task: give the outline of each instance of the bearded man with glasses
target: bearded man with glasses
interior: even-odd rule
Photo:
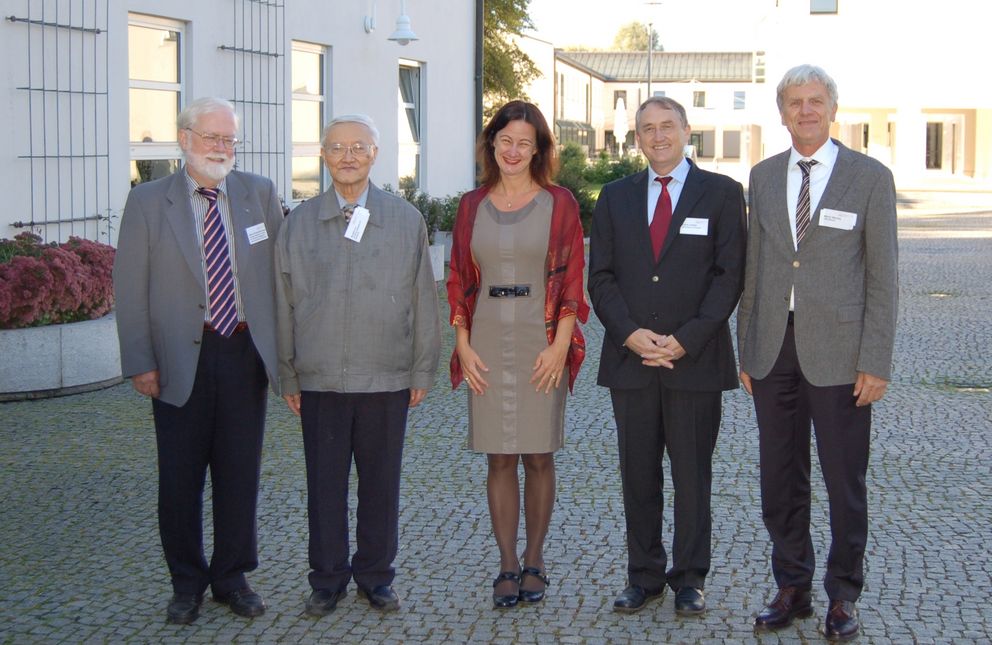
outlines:
[[[276,247],[277,330],[280,389],[291,410],[301,417],[307,471],[310,583],[313,590],[304,610],[312,616],[324,616],[335,609],[353,577],[360,595],[375,609],[387,611],[398,609],[400,600],[392,587],[397,550],[401,459],[408,409],[420,404],[434,381],[440,350],[440,327],[436,286],[430,261],[427,231],[423,217],[410,203],[373,185],[368,178],[377,153],[378,131],[371,119],[360,114],[336,117],[323,131],[322,155],[334,188],[297,206],[281,226]],[[357,518],[357,550],[350,554],[348,520],[348,486],[352,460],[359,475]]]
[[[140,394],[151,398],[158,450],[160,535],[174,591],[166,612],[167,623],[189,624],[198,617],[204,591],[211,586],[214,598],[240,616],[253,617],[265,612],[264,600],[248,584],[245,574],[257,567],[256,508],[268,384],[275,383],[276,363],[273,252],[275,237],[283,218],[278,195],[270,179],[234,170],[239,120],[232,104],[224,99],[205,98],[192,102],[177,118],[177,138],[186,161],[182,169],[166,177],[137,185],[128,195],[120,230],[114,269],[116,308],[123,374]],[[214,529],[213,551],[209,564],[204,555],[202,521],[203,491],[208,468],[211,476]]]

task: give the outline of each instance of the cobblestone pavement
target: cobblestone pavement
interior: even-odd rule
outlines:
[[[465,450],[466,426],[464,392],[450,393],[443,371],[424,405],[412,413],[406,446],[397,587],[403,601],[400,612],[382,616],[355,597],[354,585],[334,613],[317,621],[302,614],[307,595],[306,512],[303,448],[298,423],[279,399],[271,398],[259,506],[260,566],[250,580],[270,606],[264,617],[245,621],[209,599],[194,626],[166,626],[163,613],[170,591],[156,527],[156,465],[150,406],[127,385],[65,398],[0,404],[0,643],[89,642],[490,642],[597,643],[610,642],[801,643],[818,641],[827,597],[819,586],[814,589],[817,614],[777,634],[754,637],[749,621],[772,591],[768,543],[759,512],[756,429],[750,401],[742,391],[727,393],[721,436],[715,457],[713,567],[706,589],[709,609],[703,618],[676,618],[671,595],[638,614],[626,617],[611,612],[611,602],[625,582],[624,530],[613,421],[607,392],[594,384],[602,328],[595,320],[586,326],[591,352],[568,407],[567,445],[557,456],[559,494],[545,556],[552,583],[545,603],[498,614],[490,605],[491,583],[498,565],[484,494],[485,458]],[[871,523],[864,594],[860,603],[865,643],[989,642],[992,637],[992,566],[988,557],[992,511],[992,357],[992,284],[992,212],[940,218],[917,212],[903,218],[901,240],[901,308],[894,381],[885,400],[876,407],[869,482]],[[828,539],[824,488],[814,472],[814,539],[821,568]]]

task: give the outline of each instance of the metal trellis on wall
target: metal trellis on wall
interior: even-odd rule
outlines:
[[[22,90],[28,113],[27,151],[17,157],[29,163],[30,219],[11,223],[12,227],[34,230],[47,240],[64,240],[71,235],[93,240],[109,241],[112,224],[110,207],[108,77],[108,0],[27,0],[25,14],[5,16],[5,20],[28,29],[27,50],[24,59],[26,83],[16,88]]]

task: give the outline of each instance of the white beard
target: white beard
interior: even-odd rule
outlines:
[[[221,162],[210,159],[208,155],[201,155],[191,151],[185,151],[186,162],[196,173],[218,182],[222,180],[230,173],[234,166],[235,162],[235,156],[227,157]]]

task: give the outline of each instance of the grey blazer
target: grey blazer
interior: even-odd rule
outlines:
[[[897,311],[897,247],[896,196],[892,174],[883,164],[836,142],[839,148],[837,160],[798,253],[794,250],[786,200],[786,178],[789,150],[757,164],[751,171],[749,193],[749,224],[744,292],[739,306],[737,330],[741,369],[755,379],[766,377],[776,361],[786,332],[791,287],[795,286],[795,340],[799,363],[806,380],[819,387],[854,383],[859,371],[890,380]],[[824,208],[856,213],[854,230],[842,230],[821,225],[821,215]]]
[[[127,377],[158,369],[162,401],[181,407],[190,396],[196,372],[205,314],[205,279],[184,170],[164,178],[137,186],[130,191],[122,218],[113,273],[123,376]],[[237,271],[245,317],[254,344],[265,365],[271,383],[275,388],[276,360],[273,252],[282,214],[275,188],[269,179],[233,170],[225,179],[230,202]],[[263,222],[269,239],[250,244],[245,229]]]

